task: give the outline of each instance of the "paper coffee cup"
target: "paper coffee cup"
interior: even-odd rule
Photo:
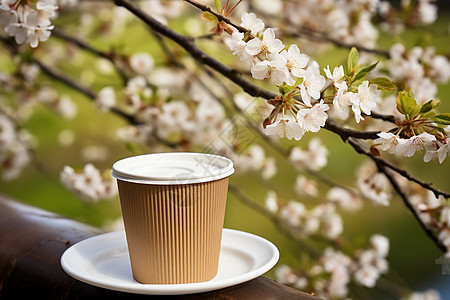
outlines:
[[[138,282],[150,284],[175,284],[207,281],[213,278],[217,273],[228,185],[228,178],[234,171],[232,161],[221,156],[198,153],[158,153],[131,157],[120,160],[114,164],[112,174],[117,180],[133,276]]]

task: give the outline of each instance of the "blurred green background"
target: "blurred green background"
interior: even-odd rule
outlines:
[[[104,160],[94,163],[100,169],[110,168],[114,161],[133,154],[117,137],[117,129],[125,125],[123,120],[109,113],[99,113],[89,99],[67,87],[42,76],[40,81],[57,89],[60,93],[69,95],[76,104],[78,112],[75,118],[69,121],[64,120],[42,105],[34,105],[35,114],[22,126],[37,138],[35,161],[23,171],[21,178],[8,182],[0,182],[0,192],[20,201],[97,226],[102,226],[120,217],[120,207],[118,199],[92,204],[82,201],[62,187],[59,181],[59,173],[65,165],[81,167],[86,163],[81,154],[86,147],[99,146],[106,148],[108,153]],[[344,237],[362,244],[372,233],[380,233],[390,237],[391,249],[388,257],[393,278],[404,282],[415,290],[425,286],[443,289],[446,283],[450,283],[450,277],[441,274],[441,266],[435,264],[435,260],[442,254],[424,233],[398,197],[392,199],[390,207],[381,207],[366,201],[363,209],[356,213],[342,213],[344,220]],[[281,253],[280,263],[301,267],[302,249],[279,232],[270,221],[244,205],[230,193],[228,199],[225,227],[251,232],[267,238],[277,245]],[[328,163],[323,172],[349,185],[354,185],[356,181],[354,170],[364,159],[332,133],[322,130],[319,135],[322,141],[329,149]],[[447,54],[450,43],[448,15],[441,15],[440,19],[429,29],[408,30],[400,36],[394,37],[381,33],[379,44],[379,49],[388,49],[393,42],[402,41],[409,46],[430,43],[436,46],[437,52]],[[161,54],[152,37],[138,22],[134,22],[129,29],[113,39],[105,36],[90,36],[90,43],[101,49],[107,49],[114,45],[122,48],[124,52],[131,54],[143,51],[152,53],[157,63]],[[407,160],[406,168],[414,175],[446,191],[450,191],[450,181],[448,175],[450,163],[448,158],[442,165],[434,162],[423,163],[421,154]],[[89,54],[83,54],[76,57],[76,64],[59,64],[60,69],[74,78],[89,76],[95,78],[91,87],[97,91],[107,85],[120,86],[119,77],[103,77],[92,68],[95,58]],[[282,157],[267,147],[268,153],[277,159],[278,172],[271,185],[286,188],[285,200],[296,199],[312,204],[318,200],[302,199],[290,192],[298,172]],[[243,188],[244,192],[263,205],[266,196],[267,186],[251,173],[242,175],[236,174],[231,177],[230,182]],[[343,64],[349,50],[332,48],[314,57],[322,66]],[[450,111],[450,84],[439,86],[439,96],[443,103],[441,111]],[[0,71],[13,71],[16,65],[3,50],[0,54]],[[73,132],[75,137],[73,144],[65,146],[58,143],[58,137],[66,130]],[[283,140],[285,147],[296,145],[305,148],[312,135],[308,135],[298,143]],[[216,48],[210,47],[214,56],[225,55]],[[57,19],[54,25],[65,24],[71,20]],[[48,43],[60,44],[59,40],[52,37]],[[181,23],[176,23],[172,25],[182,32]],[[203,42],[202,47],[209,47],[211,42]],[[255,142],[265,143],[257,138]],[[267,275],[273,277],[273,271]]]

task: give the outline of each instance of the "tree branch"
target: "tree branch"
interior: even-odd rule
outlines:
[[[149,16],[133,3],[127,0],[115,0],[116,5],[122,6],[135,15],[151,28],[152,30],[165,36],[172,40],[181,46],[194,58],[201,63],[210,67],[223,75],[242,88],[247,93],[255,97],[261,97],[268,100],[276,97],[276,94],[260,88],[246,80],[242,76],[242,74],[223,64],[211,57],[195,45],[194,39],[183,35],[162,24]]]
[[[447,250],[446,246],[441,242],[435,234],[421,219],[418,213],[409,200],[407,195],[403,191],[401,187],[393,175],[380,161],[376,161],[379,170],[386,176],[396,192],[400,196],[403,201],[405,205],[413,215],[424,231],[428,237],[432,239],[442,252],[446,252]]]

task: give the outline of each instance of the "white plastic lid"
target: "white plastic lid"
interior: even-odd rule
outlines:
[[[218,180],[229,176],[234,173],[233,162],[229,159],[221,156],[201,153],[181,152],[174,152],[172,153],[163,153],[149,154],[129,157],[118,161],[112,166],[112,176],[119,180],[133,182],[137,183],[166,185],[171,184],[190,184]]]

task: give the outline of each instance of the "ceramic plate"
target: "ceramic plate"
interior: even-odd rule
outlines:
[[[251,280],[265,273],[275,265],[279,257],[278,249],[272,243],[261,237],[245,232],[228,229],[223,230],[218,272],[215,278],[206,282],[182,284],[141,284],[133,279],[124,230],[98,235],[79,242],[66,250],[61,258],[61,264],[64,270],[71,276],[79,280],[92,285],[108,289],[139,294],[170,295],[201,293],[231,286]]]

